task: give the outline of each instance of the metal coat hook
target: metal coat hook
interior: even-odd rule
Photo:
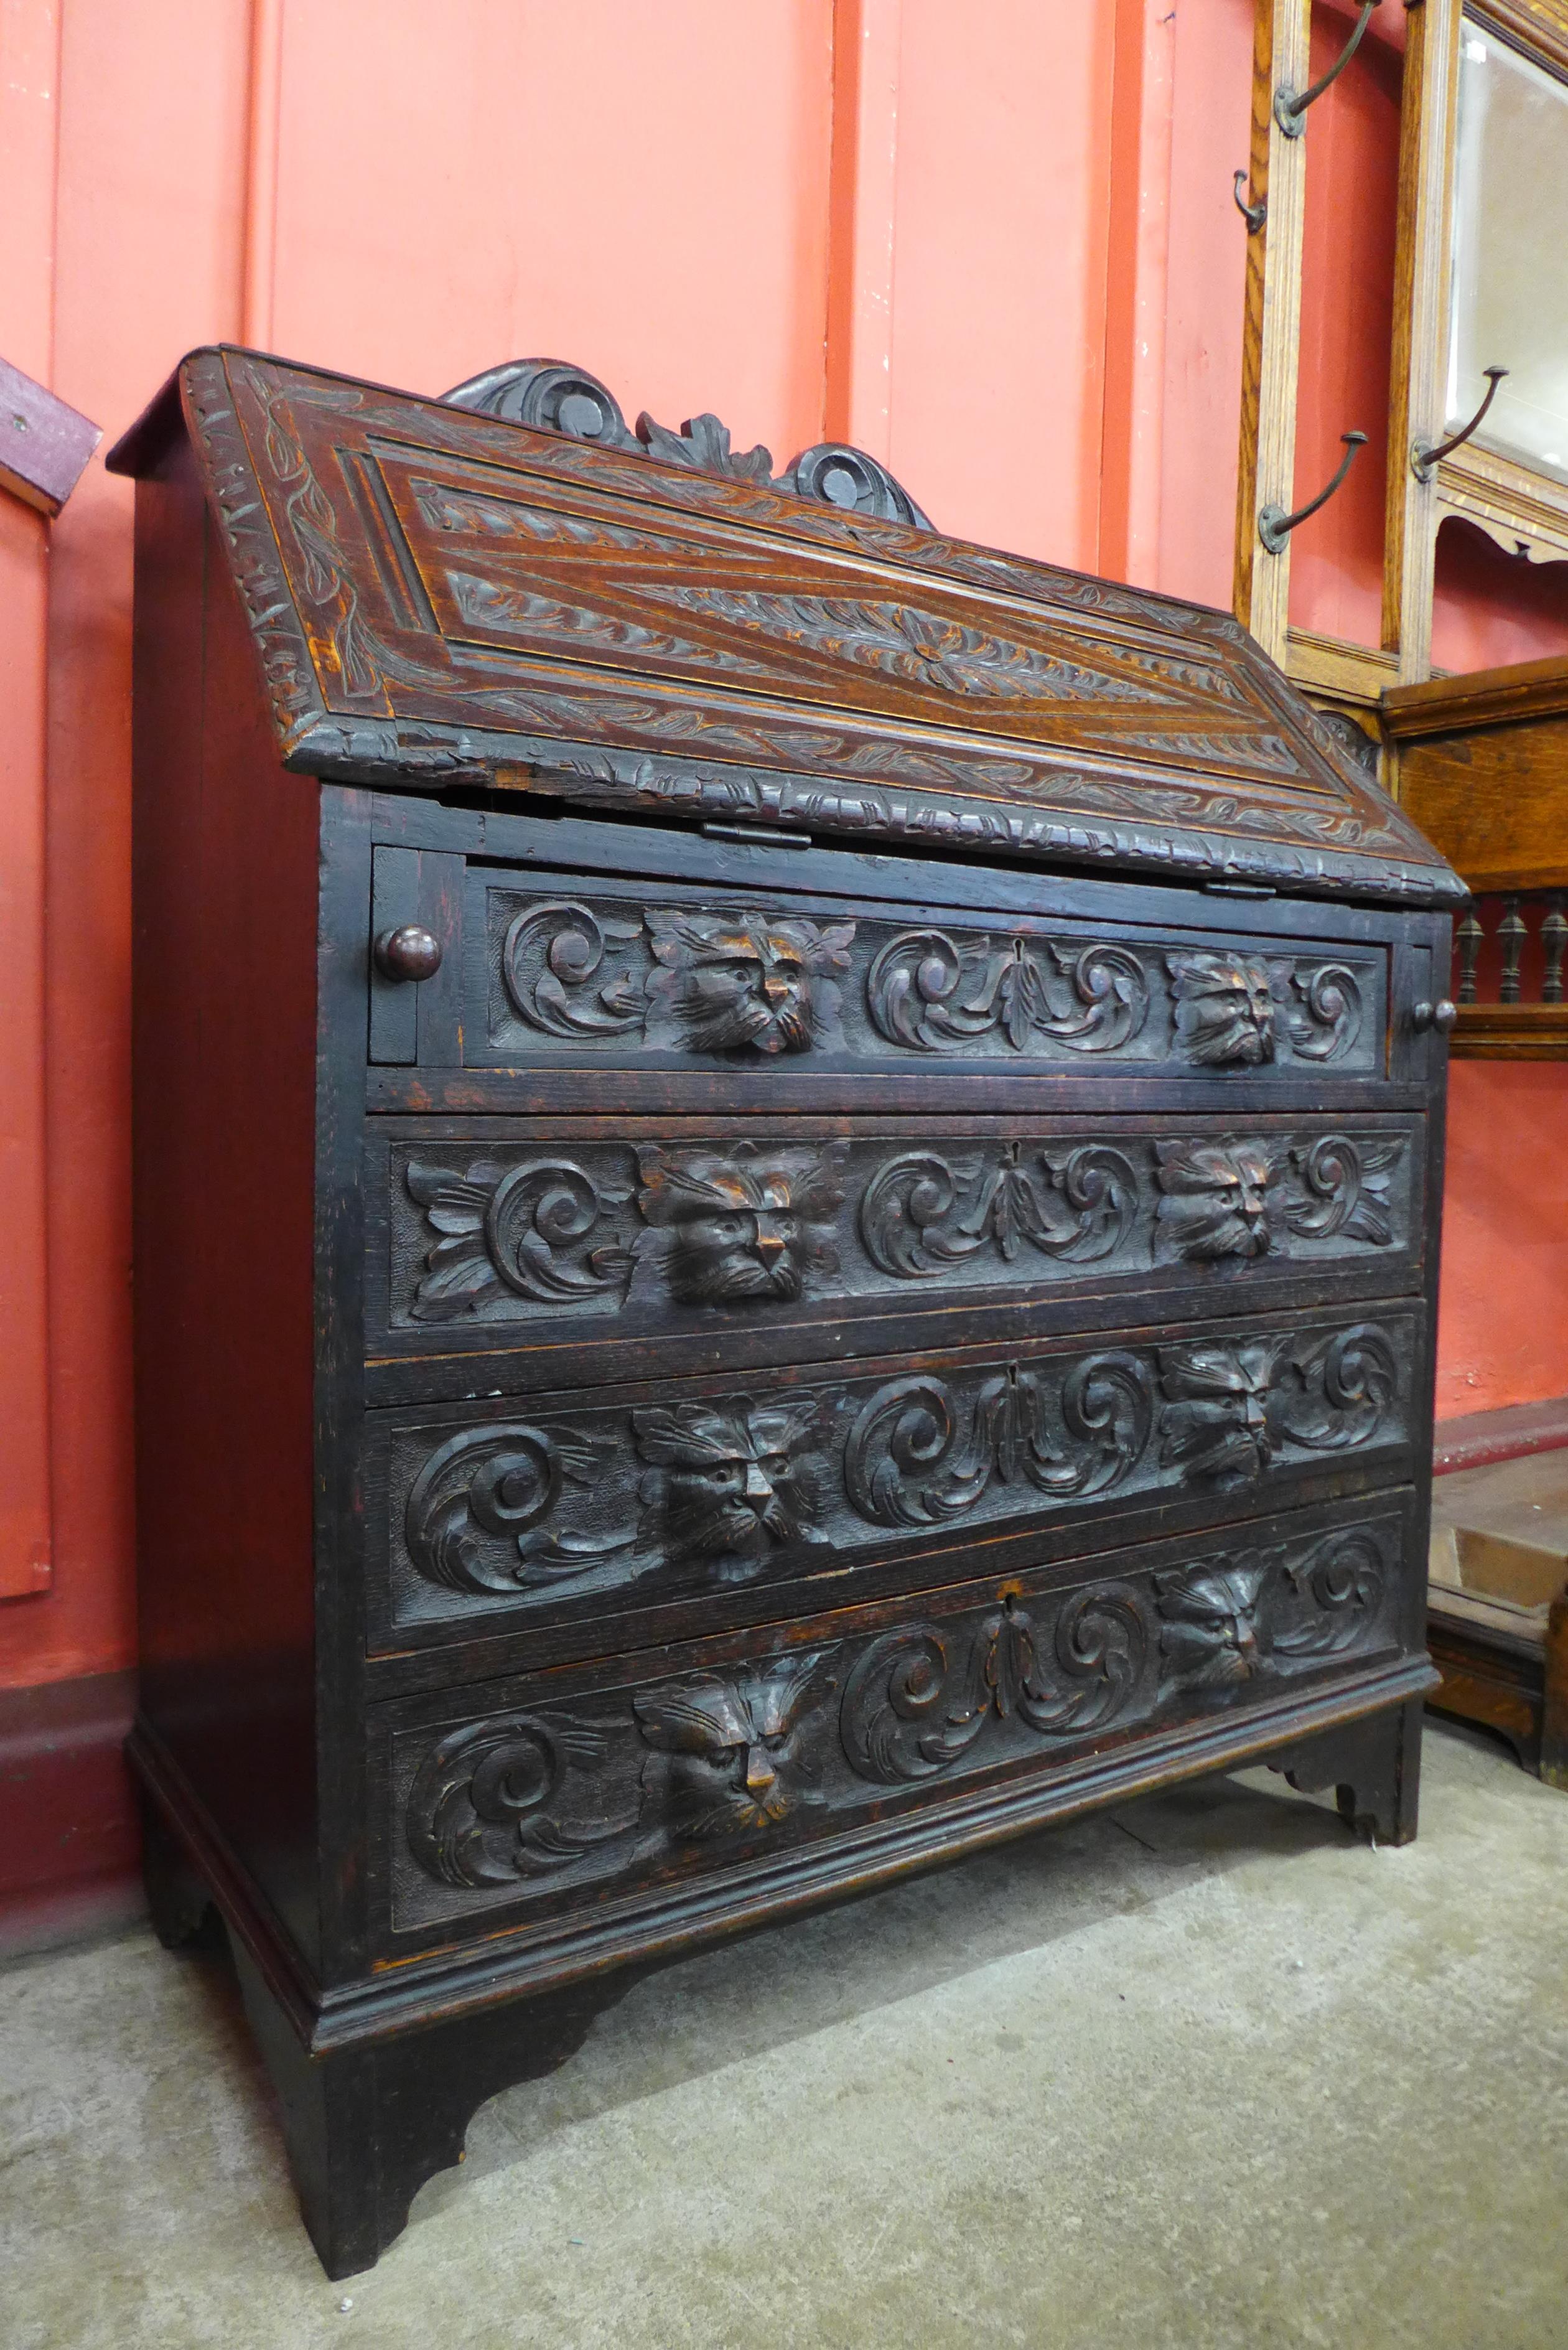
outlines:
[[[1284,551],[1290,534],[1322,508],[1341,486],[1360,447],[1365,444],[1368,436],[1357,430],[1341,435],[1346,452],[1333,478],[1315,498],[1294,513],[1287,514],[1276,504],[1266,505],[1258,514],[1259,537],[1268,552],[1276,556]]]
[[[1417,441],[1412,446],[1410,453],[1411,468],[1417,481],[1424,484],[1430,481],[1438,463],[1469,440],[1484,421],[1495,397],[1500,382],[1511,372],[1507,368],[1491,365],[1483,370],[1489,380],[1487,392],[1474,416],[1459,432],[1435,446],[1423,441]]]
[[[1235,171],[1233,183],[1233,192],[1236,204],[1246,222],[1250,233],[1256,234],[1262,229],[1267,220],[1268,207],[1266,196],[1251,203],[1243,199],[1242,184],[1249,177],[1245,168]]]
[[[1295,140],[1304,133],[1306,113],[1345,69],[1356,52],[1374,11],[1381,0],[1364,0],[1359,20],[1343,53],[1328,72],[1303,93],[1282,85],[1275,93],[1272,112],[1276,122],[1283,136]]]

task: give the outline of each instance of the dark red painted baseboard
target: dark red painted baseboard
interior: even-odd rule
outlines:
[[[1436,1424],[1433,1471],[1438,1474],[1503,1461],[1568,1444],[1568,1395],[1531,1403],[1453,1418]]]
[[[133,1790],[121,1751],[134,1707],[136,1675],[127,1671],[0,1692],[0,1953],[46,1946],[136,1916],[142,1906],[139,1877],[140,1834]]]

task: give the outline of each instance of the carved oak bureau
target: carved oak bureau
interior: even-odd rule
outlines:
[[[149,1887],[167,1939],[221,1910],[283,2112],[308,2227],[332,2275],[369,2265],[484,2097],[558,2061],[639,1972],[700,1944],[1132,1792],[1265,1758],[1395,1841],[1414,1834],[1420,1710],[1449,915],[1460,885],[1229,618],[941,537],[878,464],[827,445],[775,474],[712,419],[629,430],[603,385],[556,362],[520,362],[434,402],[230,348],[192,355],[112,461],[138,478],[135,765],[136,1268],[142,1700],[130,1752],[147,1796]]]

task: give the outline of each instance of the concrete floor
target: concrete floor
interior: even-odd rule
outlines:
[[[5,2350],[863,2350],[1321,2346],[1325,2350],[1563,2350],[1568,2344],[1568,1798],[1540,1787],[1480,1736],[1434,1726],[1428,1739],[1421,1840],[1398,1853],[1357,1846],[1327,1808],[1262,1773],[1144,1802],[690,1963],[637,1988],[566,2069],[494,2101],[475,2119],[467,2164],[423,2190],[408,2231],[369,2276],[329,2286],[297,2221],[269,2104],[223,1960],[166,1955],[143,1930],[0,1973],[0,2342]]]

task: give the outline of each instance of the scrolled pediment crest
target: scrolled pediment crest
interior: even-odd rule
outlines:
[[[557,432],[593,445],[649,456],[662,463],[742,481],[821,504],[844,515],[862,515],[930,531],[935,526],[888,471],[869,454],[846,444],[823,442],[800,453],[782,474],[774,475],[770,450],[760,444],[744,452],[732,449],[729,429],[711,413],[687,420],[676,433],[643,411],[631,430],[609,389],[586,370],[568,363],[537,357],[503,364],[471,379],[442,395],[446,403],[528,428]]]

